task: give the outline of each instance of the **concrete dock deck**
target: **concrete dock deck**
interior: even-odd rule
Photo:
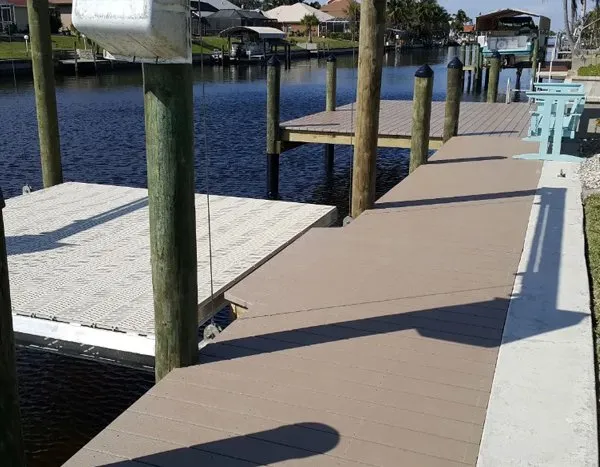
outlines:
[[[552,170],[544,180],[554,182],[547,187],[540,180],[543,162],[512,160],[511,155],[533,151],[535,146],[511,137],[474,136],[451,139],[428,164],[420,167],[347,227],[336,229],[313,229],[225,293],[242,315],[201,353],[200,365],[173,371],[66,463],[67,467],[96,466],[258,466],[440,466],[491,465],[558,465],[552,459],[579,459],[578,465],[597,465],[594,394],[592,348],[589,307],[558,299],[569,292],[560,272],[561,240],[560,231],[582,227],[560,216],[566,206],[576,210],[577,197],[569,190],[572,173],[563,185]],[[502,381],[495,373],[500,347],[520,341],[535,349],[536,359],[524,359],[521,373],[529,375],[526,394],[518,385],[498,388]],[[572,392],[556,390],[557,381],[569,376],[568,367],[540,365],[541,349],[549,348],[542,337],[551,330],[570,349],[569,358],[579,359],[580,378],[572,384]],[[502,424],[510,422],[515,433],[527,433],[527,443],[517,456],[496,457],[510,443]],[[527,300],[548,296],[539,310],[549,310],[548,320],[527,315]],[[542,392],[546,416],[539,419],[538,404],[527,405],[524,396]],[[500,351],[504,378],[519,355]],[[568,252],[580,259],[584,254],[581,242],[576,242]],[[562,440],[553,438],[552,423],[561,424]],[[556,377],[538,371],[552,369]],[[534,274],[541,265],[547,274]],[[520,413],[511,415],[512,402]],[[581,286],[579,300],[587,298]],[[488,403],[494,412],[488,421]],[[485,445],[480,445],[485,424]],[[563,420],[568,406],[569,424]],[[531,271],[522,265],[537,264]],[[513,308],[517,297],[522,308]]]
[[[147,189],[77,183],[66,183],[55,187],[10,199],[4,212],[12,293],[15,331],[21,341],[90,358],[96,356],[153,365],[154,351],[154,318],[150,258]],[[211,222],[213,242],[214,297],[211,297],[206,195],[197,194],[196,199],[198,266],[198,314],[200,324],[222,308],[224,292],[311,227],[331,225],[336,219],[335,207],[211,195]]]
[[[528,103],[495,104],[472,102],[461,102],[459,135],[466,136],[486,135],[491,136],[505,136],[521,138],[527,136],[531,108]],[[355,117],[352,104],[339,107],[334,111],[325,111],[281,123],[281,137],[284,147],[286,143],[302,143],[353,144]],[[410,148],[412,118],[412,100],[382,100],[380,108],[378,147],[391,147]],[[445,102],[432,102],[430,134],[430,150],[439,149],[442,144]]]

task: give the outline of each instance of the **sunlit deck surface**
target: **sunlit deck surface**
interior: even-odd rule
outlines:
[[[519,138],[526,137],[530,116],[530,107],[528,103],[494,104],[472,102],[461,102],[459,135],[468,136],[501,136]],[[306,143],[351,144],[354,137],[354,126],[356,119],[356,108],[350,104],[339,107],[336,111],[325,111],[281,123],[281,138],[283,142]],[[381,100],[379,124],[379,139],[378,143],[380,147],[410,147],[410,140],[412,121],[412,101],[404,100]],[[430,132],[430,149],[439,149],[442,143],[445,106],[445,102],[434,101],[432,105]]]
[[[70,467],[105,465],[208,466],[458,466],[476,465],[506,316],[517,274],[520,278],[519,299],[527,305],[530,280],[536,293],[546,293],[546,284],[532,269],[519,270],[526,234],[536,243],[531,249],[533,256],[551,259],[561,244],[552,217],[530,222],[533,202],[560,214],[563,189],[541,190],[538,186],[543,162],[512,160],[511,155],[532,151],[535,146],[515,138],[475,137],[451,139],[431,160],[381,198],[376,205],[345,228],[311,230],[228,291],[225,297],[237,304],[242,316],[201,352],[201,365],[173,371],[65,464]],[[524,341],[543,333],[543,324],[517,326],[511,341]],[[496,426],[491,427],[490,445],[497,445]],[[549,261],[541,264],[551,277],[555,270]],[[589,397],[593,402],[593,367],[590,359],[591,379]],[[539,433],[523,416],[528,434]],[[500,413],[513,410],[499,401]],[[586,416],[587,411],[576,409],[577,416]],[[509,421],[497,414],[496,422]],[[529,405],[518,408],[524,415]]]
[[[154,351],[154,320],[149,240],[147,189],[77,183],[66,183],[56,187],[9,199],[4,211],[15,329],[21,339],[36,345],[62,351],[69,347],[72,352],[89,357],[96,356],[152,362]],[[222,293],[312,226],[329,226],[336,218],[335,207],[211,195],[211,215],[215,301],[211,301],[206,195],[197,194],[196,201],[199,297],[198,302],[199,321],[206,319],[224,304]]]

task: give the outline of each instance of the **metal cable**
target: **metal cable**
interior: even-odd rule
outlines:
[[[205,184],[206,194],[207,216],[208,245],[209,259],[210,287],[211,318],[210,322],[214,325],[215,306],[214,299],[214,287],[213,266],[212,243],[211,217],[210,198],[210,184],[209,180],[210,170],[210,157],[208,148],[207,127],[206,93],[205,89],[204,68],[204,57],[202,53],[201,62],[201,75],[202,89],[201,93],[202,97],[201,108],[201,122],[203,134],[203,143],[205,170]],[[200,21],[200,39],[202,45],[203,43],[202,25]],[[222,58],[224,66],[224,55]]]

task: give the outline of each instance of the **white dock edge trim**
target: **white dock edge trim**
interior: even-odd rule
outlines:
[[[543,466],[598,466],[598,455],[595,373],[589,288],[585,251],[581,189],[576,164],[545,162],[532,208],[524,245],[503,334],[477,463],[478,467]],[[567,175],[559,176],[561,170]]]
[[[15,332],[49,339],[54,339],[67,342],[141,355],[154,357],[155,347],[155,341],[153,336],[145,336],[88,327],[77,324],[60,322],[17,315],[13,315],[13,327]]]

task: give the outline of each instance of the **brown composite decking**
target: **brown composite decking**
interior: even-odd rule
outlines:
[[[248,310],[201,353],[201,365],[173,371],[68,462],[69,467],[104,465],[207,466],[454,466],[475,465],[507,308],[541,169],[541,162],[511,160],[510,155],[534,151],[534,146],[514,138],[468,137],[452,139],[433,159],[381,198],[375,207],[343,229],[313,229],[234,287],[227,297]]]
[[[530,107],[528,103],[494,104],[471,102],[461,102],[459,135],[468,136],[503,136],[521,138],[526,136],[530,117]],[[354,107],[350,105],[340,106],[336,111],[325,111],[282,123],[281,128],[282,141],[351,144],[356,116]],[[412,101],[400,100],[381,100],[379,126],[380,146],[401,147],[410,147],[410,140],[412,120]],[[430,134],[430,145],[432,149],[440,148],[443,131],[445,102],[432,102]]]

